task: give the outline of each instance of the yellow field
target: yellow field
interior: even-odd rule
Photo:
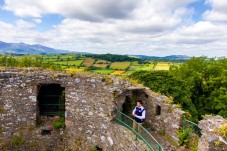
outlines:
[[[115,71],[112,73],[110,74],[113,75],[118,75],[124,73],[126,71],[120,70],[119,71]]]
[[[107,64],[94,64],[93,66],[95,67],[102,68],[106,68]]]
[[[80,72],[84,72],[85,69],[77,68],[69,68],[65,69],[66,73],[71,74]]]
[[[115,69],[124,70],[130,66],[131,62],[115,62],[110,65],[110,69]]]
[[[159,64],[158,62],[154,69],[157,70],[169,70],[170,66],[169,63],[160,62]]]
[[[94,63],[98,64],[102,63],[105,64],[110,63],[106,60],[98,60]]]
[[[95,59],[88,58],[83,62],[83,66],[89,67],[94,64]]]

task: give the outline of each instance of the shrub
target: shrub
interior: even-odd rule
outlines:
[[[198,150],[198,146],[199,136],[195,134],[193,134],[193,130],[190,128],[185,128],[187,129],[181,128],[180,128],[177,133],[178,135],[179,140],[179,144],[182,146],[186,146],[184,147],[190,149],[190,151],[196,151]]]
[[[177,132],[177,133],[179,140],[179,144],[182,145],[186,145],[189,141],[191,133],[192,135],[192,130],[188,128],[184,129],[185,128],[180,128]]]
[[[65,121],[64,117],[60,117],[60,119],[56,120],[55,120],[51,123],[52,127],[56,130],[59,130],[65,128]]]

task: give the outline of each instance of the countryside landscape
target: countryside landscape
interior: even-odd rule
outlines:
[[[18,0],[0,0],[0,151],[227,151],[227,1],[219,0],[122,0],[45,0],[38,1]]]
[[[52,64],[56,66],[59,70],[64,70],[68,71],[77,72],[88,71],[96,73],[112,75],[117,75],[121,74],[128,75],[135,71],[144,71],[165,70],[169,70],[170,66],[177,66],[181,64],[182,63],[172,62],[153,61],[151,60],[142,60],[138,58],[118,55],[112,55],[110,54],[102,55],[102,57],[99,57],[99,55],[94,55],[70,54],[67,54],[63,55],[37,55],[31,56],[33,55],[27,56],[25,55],[21,56],[1,56],[2,61],[5,57],[6,61],[6,65],[7,64],[7,60],[10,60],[21,61],[25,59],[38,60],[42,61],[43,64]],[[118,61],[122,59],[121,58],[121,56],[124,60],[122,61]],[[108,58],[105,60],[100,58],[106,58],[104,57]],[[8,66],[10,66],[9,62]],[[4,63],[4,61],[1,62]]]

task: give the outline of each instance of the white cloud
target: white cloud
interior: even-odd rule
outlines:
[[[227,1],[221,0],[206,0],[207,4],[209,4],[212,8],[211,10],[207,10],[204,14],[203,16],[205,20],[213,21],[218,22],[227,22]]]
[[[114,0],[92,0],[94,1],[86,0],[51,0],[41,0],[37,1],[21,0],[20,1],[16,0],[5,0],[5,5],[3,8],[6,10],[13,11],[17,16],[24,17],[33,17],[40,18],[41,16],[45,14],[52,13],[60,14],[66,17],[77,18],[78,18],[86,20],[101,20],[105,18],[124,18],[128,16],[131,11],[132,10],[136,7],[139,2],[138,0],[122,0],[118,2]]]
[[[28,29],[36,27],[35,26],[35,24],[25,21],[21,19],[20,19],[16,21],[16,26],[21,29]]]
[[[0,36],[2,41],[15,42],[25,42],[31,44],[37,43],[56,48],[80,51],[87,51],[97,53],[107,53],[134,54],[157,55],[163,56],[173,54],[184,54],[194,56],[204,55],[211,56],[227,56],[225,49],[227,48],[227,26],[223,23],[216,22],[213,18],[225,19],[225,16],[221,17],[219,14],[216,18],[214,13],[221,13],[225,15],[225,10],[221,7],[225,5],[218,5],[218,0],[210,0],[209,3],[212,7],[212,10],[208,11],[204,14],[204,21],[194,22],[190,18],[194,12],[192,9],[187,8],[187,5],[196,0],[170,0],[166,1],[154,0],[122,0],[118,2],[115,0],[75,0],[42,0],[36,1],[22,0],[18,1],[14,0],[6,0],[5,9],[13,12],[20,17],[27,17],[32,19],[33,23],[21,19],[16,22],[16,26],[11,25],[0,21]],[[60,24],[54,26],[49,31],[37,31],[35,27],[39,25],[42,21],[42,16],[47,14],[58,13],[64,17]]]
[[[35,18],[37,19],[33,19],[34,22],[38,24],[42,23],[42,21],[43,20],[39,19]]]

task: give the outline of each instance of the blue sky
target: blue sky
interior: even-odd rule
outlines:
[[[131,54],[155,55],[159,56],[174,55],[205,56],[214,57],[227,56],[227,1],[219,0],[167,0],[163,1],[157,0],[123,0],[119,1],[113,0],[54,0],[26,1],[28,0],[0,0],[0,41],[11,42],[22,42],[30,44],[39,44],[60,49],[65,49],[73,51],[85,51],[95,53],[108,53]]]
[[[192,19],[196,22],[202,20],[203,20],[203,16],[202,18],[203,13],[207,11],[207,10],[211,10],[211,9],[210,5],[206,4],[206,1],[204,0],[198,0],[194,2],[189,4],[188,7],[189,8],[191,8],[195,10],[195,12],[192,17]]]

